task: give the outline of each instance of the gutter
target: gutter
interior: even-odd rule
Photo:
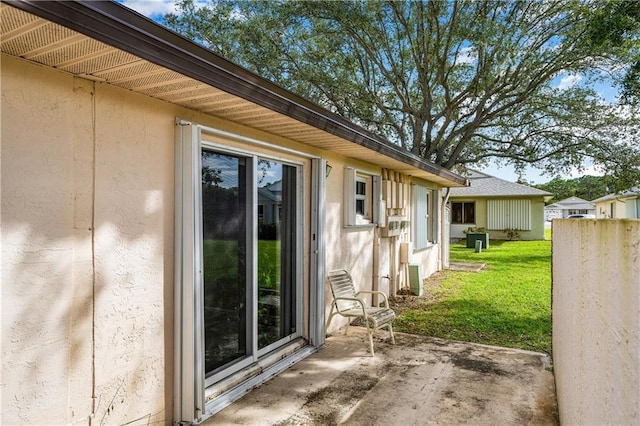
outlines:
[[[60,25],[156,64],[312,126],[331,134],[452,182],[459,185],[467,185],[467,180],[445,168],[429,162],[329,111],[233,63],[143,16],[117,3],[109,1],[94,1],[88,2],[72,1],[2,0],[14,7]]]

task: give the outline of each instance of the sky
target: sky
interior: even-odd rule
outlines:
[[[116,0],[120,3],[157,22],[161,22],[162,17],[166,14],[175,12],[174,0]],[[502,179],[514,182],[518,179],[518,175],[512,166],[494,164],[480,170],[486,173]],[[526,168],[522,177],[523,179],[530,183],[540,184],[550,181],[554,176],[543,175],[541,170],[533,168]],[[593,86],[606,102],[614,102],[618,94],[615,88],[604,81]],[[553,83],[558,89],[565,89],[579,83],[583,78],[579,75],[573,75],[566,74],[559,75]],[[574,178],[586,175],[602,175],[602,172],[596,170],[592,167],[586,167],[584,171],[575,170],[568,174],[561,176],[563,178]],[[472,60],[471,55],[459,59],[467,61]],[[206,4],[206,1],[196,0],[196,5],[199,3]]]

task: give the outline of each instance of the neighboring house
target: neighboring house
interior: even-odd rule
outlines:
[[[324,321],[332,300],[325,282],[326,270],[348,268],[360,289],[380,289],[392,293],[399,287],[401,243],[411,243],[407,261],[420,265],[423,278],[442,268],[448,251],[442,188],[467,185],[466,179],[413,155],[395,145],[235,65],[118,4],[109,2],[66,2],[12,1],[1,4],[2,186],[1,196],[2,294],[2,422],[8,424],[128,424],[191,423],[201,421],[322,346],[326,333]],[[277,228],[268,240],[258,239],[259,205],[277,207]],[[262,169],[280,186],[260,187]],[[344,324],[336,319],[329,332]]]
[[[476,171],[470,171],[468,178],[470,183],[468,187],[451,188],[449,198],[451,207],[450,216],[451,227],[450,234],[451,238],[465,238],[465,232],[470,228],[483,228],[488,232],[491,239],[508,239],[508,234],[504,230],[518,230],[519,239],[528,240],[537,240],[544,239],[544,202],[551,197],[550,193],[524,185],[511,182]]]
[[[623,191],[619,193],[611,194],[601,197],[592,201],[595,206],[595,213],[597,218],[627,218],[636,219],[640,218],[640,187],[636,187],[629,190]]]
[[[280,220],[282,201],[281,186],[282,188],[282,180],[262,186],[258,186],[257,190],[258,194],[257,211],[258,223],[262,223],[269,224],[278,223]]]
[[[568,198],[546,206],[545,209],[545,220],[550,221],[557,218],[566,218],[570,215],[581,214],[595,215],[595,206],[592,202],[576,197],[570,197]]]

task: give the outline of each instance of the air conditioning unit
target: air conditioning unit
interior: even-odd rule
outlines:
[[[422,296],[424,292],[423,277],[422,279],[420,264],[409,264],[409,286],[412,293],[418,296]]]

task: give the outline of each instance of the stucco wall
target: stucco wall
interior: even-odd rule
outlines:
[[[640,423],[640,293],[640,220],[562,219],[553,221],[553,352],[554,368],[561,425],[616,425]]]
[[[368,226],[345,228],[342,209],[344,189],[344,169],[346,165],[345,159],[337,156],[330,156],[327,161],[332,166],[332,170],[326,181],[326,271],[338,269],[345,269],[350,272],[358,289],[363,290],[371,290],[373,286],[373,243],[375,235],[375,227]],[[334,318],[329,327],[327,332],[333,332],[346,324],[346,320],[339,316]],[[330,311],[330,305],[332,297],[328,284],[325,288],[326,312],[327,318]],[[355,166],[361,170],[379,173],[379,169],[372,169],[364,163]]]
[[[177,112],[165,104],[3,56],[2,61],[2,377],[3,385],[2,412],[4,424],[62,424],[87,421],[93,410],[95,422],[114,424],[135,420],[164,421],[171,418],[170,391],[166,392],[171,375],[171,348],[165,338],[171,329],[173,202],[173,118]]]
[[[344,227],[342,207],[344,192],[344,166],[349,166],[368,173],[379,174],[381,170],[370,165],[351,161],[347,164],[344,158],[326,153],[327,159],[333,168],[326,182],[327,195],[326,206],[326,240],[327,244],[326,263],[326,270],[345,269],[350,272],[358,290],[370,290],[374,288],[374,276],[377,272],[377,287],[388,295],[391,295],[390,280],[381,278],[387,276],[393,277],[397,289],[401,282],[399,258],[400,243],[410,241],[411,237],[409,230],[400,237],[388,238],[380,236],[379,228],[368,226]],[[410,263],[421,264],[423,279],[439,270],[440,256],[440,245],[436,244],[426,249],[411,252]],[[331,333],[346,325],[346,319],[338,316],[333,319],[327,330]],[[327,302],[326,313],[328,318],[332,296],[328,285],[325,290],[325,298]],[[379,243],[377,254],[378,258],[377,271],[374,262],[375,242],[376,238]],[[408,208],[407,215],[410,220],[412,210]]]
[[[91,241],[92,166],[84,162],[93,157],[91,140],[91,84],[58,74],[45,81],[39,78],[39,68],[25,66],[2,56],[2,146],[2,217],[2,383],[2,424],[58,424],[72,422],[89,414],[91,403],[91,339],[85,337],[91,335],[92,276]],[[44,118],[48,122],[45,128],[29,124]]]

